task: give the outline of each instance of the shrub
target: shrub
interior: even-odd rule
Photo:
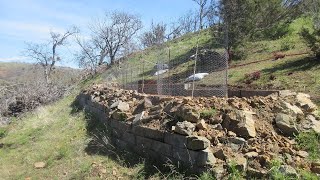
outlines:
[[[1,128],[0,126],[0,138],[2,138],[6,136],[7,132],[8,131],[4,128]]]
[[[246,47],[244,45],[240,45],[242,46],[239,46],[232,51],[231,55],[231,59],[234,60],[241,60],[247,58],[248,55]]]
[[[200,117],[205,119],[209,119],[215,116],[216,114],[216,109],[214,108],[209,108],[211,109],[206,109],[200,112]]]
[[[252,82],[261,78],[261,72],[259,71],[257,71],[252,73],[246,74],[245,75],[244,82],[247,84],[251,84]]]
[[[313,28],[313,30],[308,30],[310,29],[303,28],[301,32],[300,31],[300,36],[302,37],[306,44],[311,50],[313,53],[317,58],[318,59],[320,59],[320,29]]]
[[[295,42],[293,38],[289,36],[288,36],[284,38],[283,38],[280,43],[280,50],[282,51],[286,51],[294,48],[295,46]]]
[[[239,170],[236,165],[236,163],[232,161],[232,163],[231,161],[228,165],[228,173],[229,171],[228,179],[231,180],[238,180],[243,179],[243,172],[239,171]]]

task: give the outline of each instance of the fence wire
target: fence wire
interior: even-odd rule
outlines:
[[[178,96],[192,96],[190,95],[208,97],[213,96],[222,97],[226,97],[228,92],[227,85],[228,53],[222,48],[211,49],[205,48],[200,48],[196,56],[196,52],[195,48],[180,56],[176,56],[172,59],[172,53],[177,53],[172,51],[171,47],[159,47],[154,50],[152,55],[153,59],[151,60],[146,56],[134,61],[129,61],[119,62],[119,65],[113,67],[109,72],[106,78],[107,81],[116,81],[122,88],[130,90],[136,90],[143,93],[152,94]],[[185,47],[181,47],[182,51]]]

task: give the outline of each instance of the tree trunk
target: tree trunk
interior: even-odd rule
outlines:
[[[110,55],[110,65],[113,65],[115,60],[115,55]]]
[[[232,54],[231,47],[229,47],[227,48],[228,58],[228,63],[230,63],[232,58]]]
[[[49,75],[50,77],[50,72],[49,72],[47,67],[46,66],[44,72],[46,84],[49,84],[50,82],[50,78]]]
[[[200,30],[204,29],[203,28],[203,23],[202,25],[203,17],[203,8],[201,5],[200,10],[200,23],[199,21]],[[202,1],[201,2],[202,4]]]

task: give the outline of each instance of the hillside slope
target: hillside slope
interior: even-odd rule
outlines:
[[[8,63],[0,62],[0,81],[5,81],[13,83],[35,81],[33,80],[38,79],[43,76],[43,71],[41,66],[27,63]],[[80,72],[80,70],[70,68],[66,67],[56,67],[55,70],[52,75],[53,81],[68,79],[66,78],[60,78],[63,76],[70,78],[75,78]]]
[[[290,25],[288,35],[276,40],[264,40],[246,43],[241,52],[247,55],[241,59],[230,62],[229,67],[231,67],[228,72],[228,84],[230,88],[265,89],[274,89],[278,90],[287,89],[311,94],[314,100],[319,103],[320,95],[320,61],[313,58],[309,50],[300,38],[299,33],[302,27],[311,26],[310,20],[301,18],[297,20]],[[119,72],[118,67],[119,66],[123,69],[129,68],[129,72],[128,76],[133,75],[135,79],[129,79],[129,81],[135,81],[141,79],[158,79],[153,74],[157,71],[153,69],[157,62],[168,63],[174,67],[164,76],[173,79],[185,80],[174,75],[182,74],[184,78],[193,73],[193,62],[190,56],[194,55],[197,44],[199,41],[199,49],[210,49],[217,50],[221,49],[216,40],[211,37],[211,31],[207,29],[199,33],[188,34],[180,38],[168,42],[161,46],[148,48],[144,51],[135,53],[127,57],[121,64],[113,67],[101,76],[102,80],[110,76],[116,76],[115,72]],[[213,83],[209,73],[209,76],[203,79],[200,83],[207,84]],[[247,81],[254,72],[259,72],[259,78]],[[274,61],[274,56],[277,54],[283,55],[285,58],[280,58]],[[123,83],[123,79],[118,79],[120,83]],[[141,69],[143,65],[143,73]]]

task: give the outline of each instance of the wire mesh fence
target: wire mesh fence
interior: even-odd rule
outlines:
[[[109,71],[107,78],[108,81],[116,81],[123,89],[134,90],[149,94],[180,96],[202,96],[207,97],[211,96],[226,97],[228,92],[227,85],[228,53],[222,48],[211,49],[205,48],[194,48],[183,54],[178,56],[177,55],[178,48],[176,48],[174,53],[170,47],[159,47],[152,50],[151,55],[139,58],[134,61],[124,61]],[[147,58],[153,56],[152,60]]]

